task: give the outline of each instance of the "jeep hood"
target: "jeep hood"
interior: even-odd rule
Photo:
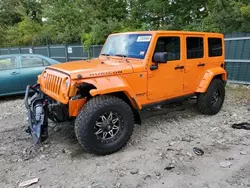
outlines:
[[[81,78],[98,77],[102,76],[111,75],[124,74],[133,73],[133,69],[131,65],[124,60],[117,60],[111,59],[113,60],[90,59],[92,60],[81,61],[77,61],[65,63],[57,64],[47,67],[47,69],[50,69],[62,72],[67,74],[70,75],[71,79],[76,79],[80,77]]]

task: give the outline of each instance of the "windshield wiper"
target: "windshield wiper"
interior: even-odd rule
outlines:
[[[125,57],[129,57],[126,55],[120,54],[116,54],[113,56],[123,57],[127,63],[129,63],[128,59]]]
[[[116,54],[113,56],[123,57],[124,58],[129,56],[121,54],[120,54]]]
[[[109,60],[109,57],[110,55],[106,53],[99,54],[102,56],[106,56],[107,60]]]
[[[111,56],[110,55],[106,53],[103,53],[99,55],[107,56]]]

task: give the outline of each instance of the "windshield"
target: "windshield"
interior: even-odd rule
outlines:
[[[121,34],[119,35],[113,35],[109,36],[104,45],[101,52],[101,55],[126,57],[144,59],[151,39],[151,34]]]

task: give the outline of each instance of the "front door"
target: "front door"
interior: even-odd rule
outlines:
[[[158,37],[154,52],[168,52],[168,60],[166,63],[162,63],[158,64],[158,69],[154,70],[148,70],[148,91],[147,95],[149,100],[156,101],[163,100],[174,97],[182,95],[183,78],[184,70],[184,63],[182,59],[182,53],[181,48],[183,41],[183,36],[181,35],[176,36],[172,35],[168,35],[164,36],[160,36]],[[154,65],[153,59],[149,64]]]
[[[20,92],[21,90],[20,71],[17,57],[15,56],[9,56],[11,57],[6,57],[0,58],[0,95],[15,93]]]

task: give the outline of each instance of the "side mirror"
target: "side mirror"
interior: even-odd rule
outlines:
[[[156,52],[155,54],[154,52],[153,61],[155,63],[167,63],[168,57],[168,53],[166,52]]]

